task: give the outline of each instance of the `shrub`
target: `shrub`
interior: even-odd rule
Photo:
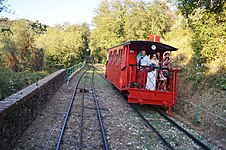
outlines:
[[[47,71],[31,72],[32,71],[18,72],[12,72],[6,69],[0,69],[0,100],[1,100],[20,90],[25,87],[32,84],[33,83],[35,83],[37,79],[39,79],[43,78],[49,74]]]

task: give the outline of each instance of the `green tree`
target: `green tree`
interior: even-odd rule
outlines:
[[[8,1],[6,0],[0,0],[0,12],[5,11],[9,8],[9,7],[6,2]]]
[[[34,39],[34,31],[33,31],[31,26],[31,22],[30,22],[26,20],[15,20],[17,21],[13,21],[11,28],[12,34],[13,32],[12,39],[13,41],[19,54],[18,56],[21,67],[21,69],[29,68],[28,67],[30,61],[31,63],[31,55],[33,47]]]
[[[146,24],[147,11],[145,7],[145,3],[143,2],[136,2],[132,4],[128,10],[125,18],[126,18],[125,28],[126,36],[126,40],[138,40],[147,39],[147,35],[145,38],[145,31],[147,23]]]
[[[1,57],[2,59],[4,54],[7,57],[8,67],[11,71],[19,71],[19,62],[16,56],[17,53],[15,43],[13,41],[12,36],[12,32],[7,31],[1,32],[0,38],[1,48],[1,50],[2,57]]]
[[[111,6],[111,4],[106,0],[104,1],[103,1],[97,11],[96,10],[97,15],[93,18],[93,23],[95,24],[96,28],[93,30],[91,40],[92,38],[92,44],[93,48],[91,49],[97,49],[100,47],[101,49],[105,49],[112,46],[116,44],[119,39],[120,35],[118,38],[116,30],[118,26],[117,27],[116,22],[117,16],[114,16],[113,12],[111,12],[115,9]]]
[[[49,28],[48,28],[46,33],[37,37],[37,39],[35,45],[39,48],[43,48],[44,52],[45,65],[50,69],[63,68],[61,67],[71,66],[79,62],[84,58],[85,50],[89,47],[88,43],[89,43],[90,30],[86,24],[78,25],[66,25],[67,24]]]
[[[39,22],[37,19],[35,23],[34,21],[31,25],[32,26],[32,30],[37,34],[44,34],[47,30],[47,28],[48,26],[44,24],[39,23]]]
[[[196,62],[201,63],[210,63],[210,62],[218,59],[222,57],[220,56],[225,56],[225,48],[226,30],[225,26],[226,10],[226,2],[222,0],[205,0],[207,1],[201,0],[202,1],[195,0],[191,1],[185,0],[178,0],[178,7],[181,11],[184,16],[189,20],[189,25],[193,31],[193,38],[192,43],[195,54]]]
[[[163,36],[166,32],[170,31],[170,27],[172,26],[173,22],[172,23],[174,13],[170,9],[167,5],[165,1],[153,1],[152,3],[148,3],[141,0],[136,1],[128,0],[104,0],[100,5],[96,12],[96,16],[93,18],[93,22],[96,27],[92,32],[91,39],[91,44],[93,52],[96,56],[95,55],[96,59],[98,54],[99,53],[103,54],[104,59],[106,54],[105,49],[129,40],[146,40],[151,32],[152,33],[157,34]]]
[[[226,29],[225,25],[226,11],[226,2],[223,0],[206,0],[208,1],[200,0],[199,1],[193,0],[194,1],[186,0],[177,0],[179,9],[184,16],[187,21],[191,36],[191,43],[192,49],[194,53],[190,62],[187,67],[188,71],[188,76],[194,80],[194,79],[199,81],[193,84],[196,88],[198,84],[202,89],[206,85],[212,87],[216,87],[225,89],[226,85],[225,81],[226,63],[225,59],[226,55]],[[203,73],[199,76],[197,76],[197,71]],[[215,84],[211,83],[215,82]]]
[[[177,5],[180,10],[184,16],[188,19],[190,14],[192,14],[194,10],[198,8],[202,8],[214,13],[219,13],[223,11],[224,9],[225,0],[175,0],[177,1]]]
[[[10,21],[7,19],[1,19],[4,20],[1,25],[1,29],[0,42],[2,54],[2,57],[7,57],[8,61],[7,61],[9,65],[8,64],[9,69],[13,71],[34,70],[40,70],[42,66],[43,62],[43,53],[41,49],[37,49],[34,44],[35,38],[35,34],[36,34],[32,28],[32,24],[34,23],[27,20],[21,19],[23,20],[18,20]]]

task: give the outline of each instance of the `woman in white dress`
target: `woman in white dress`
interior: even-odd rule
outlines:
[[[153,56],[151,60],[150,58],[148,65],[151,67],[150,72],[148,72],[147,78],[146,89],[152,90],[156,90],[156,83],[157,75],[157,71],[155,67],[157,67],[159,64],[159,60],[157,58],[156,54],[153,54]]]

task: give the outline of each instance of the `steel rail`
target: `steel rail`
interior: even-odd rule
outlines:
[[[136,112],[137,115],[142,119],[144,123],[147,127],[149,130],[153,130],[156,134],[163,142],[164,145],[168,147],[168,148],[172,150],[174,149],[170,144],[170,143],[166,141],[164,137],[157,131],[155,127],[150,124],[151,123],[146,120],[148,119],[145,119],[143,115],[136,109],[134,105],[129,103],[130,106],[134,112]],[[109,81],[104,78],[101,74],[97,73],[99,75],[106,81],[110,84],[111,84]],[[97,71],[98,69],[94,67]],[[123,98],[124,98],[126,99],[124,95]]]
[[[113,84],[107,80],[104,76],[97,72],[96,73],[106,81],[111,85]],[[100,71],[100,70],[93,66],[94,69]]]
[[[91,84],[92,88],[92,92],[96,108],[97,116],[98,119],[101,132],[102,140],[104,145],[104,149],[106,150],[110,149],[107,147],[109,147],[108,144],[104,128],[101,114],[98,101],[97,101],[95,89],[93,80],[94,76],[94,72],[95,70],[94,68],[92,75],[92,82]]]
[[[167,142],[165,138],[160,134],[154,126],[152,126],[152,125],[139,111],[135,108],[134,104],[129,103],[129,104],[132,109],[142,120],[148,129],[154,131],[152,132],[156,132],[155,133],[162,142],[163,140],[163,144],[168,147],[168,148],[172,150],[174,149],[169,142]]]
[[[60,134],[58,138],[57,144],[56,145],[56,149],[54,150],[58,150],[60,146],[62,138],[64,133],[65,127],[67,123],[68,117],[73,103],[76,93],[77,89],[81,79],[84,75],[88,69],[87,68],[79,78],[76,84],[76,86],[73,92],[73,96],[71,98],[70,103],[68,107],[67,111],[65,115],[64,121],[62,126]]]
[[[205,150],[209,150],[212,148],[210,148],[198,139],[193,135],[187,131],[182,127],[179,125],[165,114],[160,111],[154,107],[152,106],[151,106],[154,110],[168,121],[172,124],[178,129],[184,133],[190,138],[197,144]]]
[[[210,148],[202,142],[195,137],[190,133],[183,128],[171,119],[165,114],[161,112],[155,108],[153,107],[157,112],[172,124],[177,128],[184,133],[196,143],[200,146],[205,150],[209,150],[212,148]],[[97,74],[99,75],[106,81],[111,85],[111,83],[103,77],[104,76],[98,73]],[[99,70],[95,67],[93,67],[97,70]],[[133,104],[129,104],[130,106]],[[135,108],[134,105],[133,107]]]
[[[143,115],[136,109],[134,105],[129,103],[130,106],[135,113],[136,111],[136,113],[143,121],[149,130],[153,130],[156,134],[163,142],[163,144],[167,146],[169,149],[173,150],[173,148],[170,144],[170,143],[166,141],[162,135],[155,129],[157,128],[153,128],[155,127],[151,125],[150,122],[147,121],[147,119],[145,119]],[[110,84],[111,84],[109,81],[104,78],[101,74],[97,73],[99,75],[106,81]],[[94,67],[97,71],[98,69]],[[126,99],[124,95],[123,97],[125,99]]]
[[[83,90],[82,97],[82,106],[81,111],[80,122],[80,126],[79,141],[79,147],[78,148],[79,150],[82,149],[82,139],[83,127],[84,113],[84,98],[85,90]],[[83,89],[85,89],[86,78],[85,77],[84,85]]]

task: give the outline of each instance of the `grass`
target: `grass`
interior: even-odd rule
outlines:
[[[177,29],[167,33],[162,42],[173,46],[178,48],[178,51],[172,52],[173,63],[171,64],[174,66],[179,66],[180,68],[180,72],[182,72],[183,76],[183,78],[188,79],[184,81],[188,81],[191,82],[193,91],[198,91],[207,88],[205,89],[212,88],[216,88],[216,90],[226,90],[226,70],[225,55],[225,51],[223,47],[222,48],[222,49],[216,57],[212,60],[207,61],[202,59],[204,58],[200,58],[195,54],[194,50],[194,46],[192,46],[193,32],[188,28],[179,28]],[[185,85],[188,83],[184,83]],[[201,64],[199,63],[202,62]]]
[[[16,92],[27,86],[36,82],[38,78],[39,81],[42,77],[43,78],[49,74],[47,71],[31,72],[32,71],[16,72],[12,72],[6,69],[0,69],[0,100],[2,100],[7,97]]]
[[[184,79],[185,78],[187,79],[184,81],[188,81],[192,82],[192,90],[194,91],[201,90],[205,89],[214,88],[218,90],[226,90],[226,78],[225,71],[223,70],[215,74],[209,74],[207,69],[205,68],[207,67],[195,67],[194,65],[190,65],[189,68],[191,69],[184,70],[184,73],[182,73]]]
[[[153,147],[153,143],[159,142],[158,139],[158,137],[157,139],[155,134],[150,134],[150,131],[146,132],[145,132],[141,135],[145,138],[144,139],[140,139],[140,142],[143,143],[145,148],[149,148]],[[147,142],[144,142],[145,141]]]

